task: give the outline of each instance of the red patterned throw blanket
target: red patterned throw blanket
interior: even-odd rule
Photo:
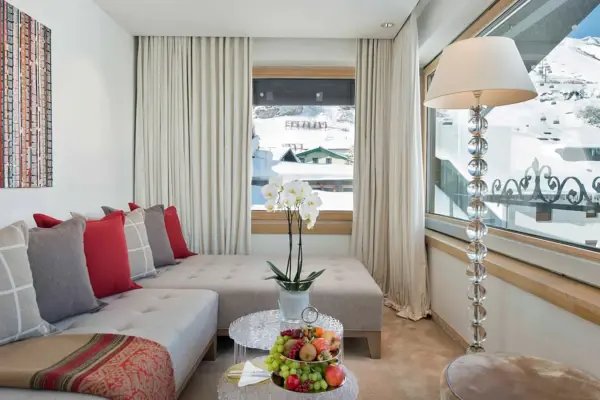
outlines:
[[[0,387],[23,388],[83,393],[111,399],[126,400],[170,400],[176,398],[173,366],[168,351],[158,343],[143,338],[113,334],[92,334],[88,335],[60,335],[30,339],[0,347]]]

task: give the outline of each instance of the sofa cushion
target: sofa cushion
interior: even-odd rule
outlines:
[[[175,264],[175,258],[171,248],[164,219],[164,205],[157,205],[152,207],[145,209],[145,223],[150,246],[153,254],[154,265],[156,268]]]
[[[272,274],[266,262],[266,258],[261,256],[193,256],[182,261],[179,265],[162,270],[157,277],[145,279],[139,282],[148,288],[188,288],[213,290],[219,293],[219,329],[227,329],[235,319],[252,312],[277,308],[278,290],[275,282],[263,280]],[[361,330],[380,331],[382,326],[383,294],[362,263],[352,258],[338,257],[305,257],[303,270],[307,273],[325,268],[325,273],[315,281],[311,294],[311,303],[322,312],[337,318],[343,323],[346,330]],[[285,265],[286,260],[282,258],[269,257],[277,265]]]
[[[27,254],[28,240],[28,230],[25,222],[21,221],[0,229],[0,345],[10,343],[22,339],[44,335],[50,332],[51,326],[41,318],[36,298],[36,294],[33,284],[33,279]]]
[[[84,235],[84,250],[86,258],[86,263],[91,284],[96,297],[104,297],[130,290],[138,289],[142,287],[131,281],[127,247],[123,227],[125,219],[123,213],[115,213],[98,220],[87,220]],[[39,227],[50,228],[63,222],[43,214],[34,214],[34,219]]]
[[[51,323],[79,314],[93,310],[102,304],[95,298],[88,274],[84,250],[83,239],[86,222],[81,218],[74,218],[49,229],[35,228],[30,230],[29,244],[27,253],[29,259],[41,317]]]
[[[63,329],[65,334],[82,333],[114,333],[137,336],[152,340],[166,347],[171,355],[175,373],[176,383],[178,390],[216,332],[217,320],[218,296],[215,292],[204,290],[145,289],[132,291],[102,299],[109,304],[97,313],[80,315],[57,323],[56,328]]]
[[[164,210],[164,220],[169,242],[175,258],[178,259],[186,258],[198,254],[189,250],[183,236],[180,219],[179,218],[176,207],[170,206]],[[135,203],[130,202],[128,205],[132,211],[141,208]]]
[[[124,231],[127,245],[131,276],[134,281],[142,278],[156,275],[156,271],[154,265],[153,257],[148,238],[145,222],[145,215],[144,210],[140,209],[125,214],[125,218]],[[107,206],[101,206],[106,216],[116,212],[123,212]]]

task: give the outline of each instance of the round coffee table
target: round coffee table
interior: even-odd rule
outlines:
[[[346,374],[346,380],[343,386],[333,391],[329,391],[314,393],[296,393],[285,390],[273,384],[270,380],[241,388],[235,383],[230,382],[224,373],[218,383],[218,399],[221,400],[341,400],[356,400],[358,397],[359,389],[357,380],[350,370],[344,367]],[[252,361],[256,363],[262,363],[265,357],[261,357]]]
[[[290,328],[280,321],[280,317],[279,310],[269,310],[254,313],[241,317],[230,324],[229,331],[230,338],[234,340],[234,364],[242,362],[246,360],[246,349],[270,350],[276,338],[282,330]],[[342,339],[340,354],[340,361],[343,361],[343,324],[338,320],[324,314],[320,314],[314,325],[325,329],[334,331],[339,334]]]

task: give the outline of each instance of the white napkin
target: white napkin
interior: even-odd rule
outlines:
[[[246,361],[244,365],[240,379],[237,386],[241,387],[249,385],[254,384],[270,379],[270,376],[267,371],[257,367],[249,361]]]

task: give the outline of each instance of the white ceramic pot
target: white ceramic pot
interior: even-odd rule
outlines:
[[[303,310],[310,305],[310,295],[309,290],[303,291],[289,291],[279,286],[279,301],[278,299],[281,321],[288,323],[293,323],[298,324],[302,322],[302,318],[301,315]]]

